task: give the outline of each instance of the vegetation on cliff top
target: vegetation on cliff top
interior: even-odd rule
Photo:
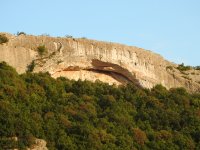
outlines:
[[[177,68],[179,71],[184,72],[182,71],[187,71],[192,69],[196,70],[200,70],[200,66],[193,66],[195,67],[189,66],[185,66],[183,62],[182,64],[179,64]]]
[[[189,94],[182,88],[173,89],[167,90],[159,84],[151,90],[142,89],[132,84],[126,86],[116,87],[100,82],[93,83],[86,81],[71,81],[64,78],[52,79],[48,73],[27,73],[22,75],[18,75],[15,70],[5,63],[0,63],[0,148],[5,149],[16,147],[23,149],[33,143],[35,137],[43,139],[47,141],[47,145],[49,149],[67,149],[71,150],[75,149],[84,150],[96,149],[103,150],[111,149],[115,150],[152,149],[160,149],[164,150],[179,149],[200,149],[200,94]],[[11,142],[10,137],[18,137],[18,141]]]
[[[7,43],[9,40],[4,34],[0,34],[0,44]]]

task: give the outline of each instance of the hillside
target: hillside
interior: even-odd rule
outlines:
[[[111,84],[115,84],[117,85],[131,83],[136,83],[141,86],[147,88],[151,88],[160,83],[168,89],[175,87],[183,87],[192,92],[200,92],[200,70],[191,69],[187,70],[183,70],[177,69],[178,65],[170,62],[164,59],[159,55],[143,49],[114,43],[103,42],[81,38],[77,39],[70,37],[61,38],[59,37],[37,36],[21,34],[17,36],[6,33],[0,33],[7,37],[9,41],[2,44],[0,44],[0,61],[4,61],[15,68],[18,73],[25,73],[28,67],[32,67],[30,71],[37,72],[49,72],[52,77],[56,78],[61,76],[76,80],[80,79],[93,81],[98,80]]]
[[[142,88],[136,84],[132,83],[125,86],[112,86],[99,81],[94,83],[87,81],[71,81],[62,77],[55,79],[51,77],[49,73],[28,73],[20,75],[11,67],[4,63],[0,63],[0,149],[14,149],[12,148],[24,149],[28,147],[34,148],[35,144],[39,144],[51,150],[57,149],[62,150],[105,150],[109,149],[116,150],[134,150],[138,149],[171,150],[189,150],[200,149],[200,94],[188,94],[185,89],[181,88],[167,90],[164,86],[158,85],[150,90]],[[39,141],[37,139],[44,139]]]

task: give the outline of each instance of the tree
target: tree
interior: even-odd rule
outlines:
[[[147,137],[145,132],[138,128],[133,128],[132,131],[133,129],[133,133],[135,141],[140,145],[143,146],[147,140]]]

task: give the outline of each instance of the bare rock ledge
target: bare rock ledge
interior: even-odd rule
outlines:
[[[191,92],[200,92],[200,70],[190,70],[183,73],[176,69],[177,65],[164,59],[159,55],[149,51],[140,48],[113,43],[85,39],[63,38],[58,38],[43,36],[21,35],[17,36],[7,33],[0,33],[6,35],[9,39],[9,43],[0,44],[0,61],[4,61],[15,68],[18,73],[23,73],[27,70],[27,66],[31,64],[33,60],[36,65],[33,72],[49,72],[52,77],[56,78],[61,76],[76,80],[80,79],[93,81],[98,80],[112,84],[120,85],[121,84],[125,84],[130,82],[134,82],[146,88],[151,88],[157,84],[161,84],[167,88],[167,89],[175,87],[184,87]],[[38,55],[37,48],[39,45],[45,45],[47,52],[42,56]]]

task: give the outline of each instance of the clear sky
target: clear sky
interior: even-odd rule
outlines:
[[[184,62],[187,65],[191,65],[195,66],[200,65],[200,0],[0,0],[1,15],[0,20],[0,32],[5,32],[16,33],[19,31],[23,31],[29,34],[39,35],[44,33],[49,34],[52,36],[60,36],[71,35],[75,37],[85,37],[92,39],[121,43],[123,44],[136,46],[150,50],[160,54],[169,60],[176,63],[180,63]]]

